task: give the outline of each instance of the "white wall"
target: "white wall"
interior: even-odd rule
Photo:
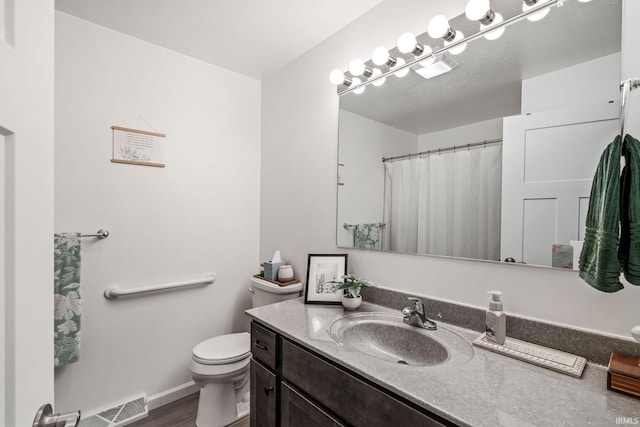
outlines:
[[[343,184],[337,188],[339,200],[337,240],[338,246],[353,247],[353,229],[348,230],[341,226],[346,222],[350,224],[373,223],[383,221],[384,179],[384,168],[381,158],[417,152],[417,135],[397,129],[341,109],[339,124],[339,162],[345,165],[338,168]]]
[[[454,16],[464,11],[465,1],[446,2],[407,0],[387,1],[263,82],[261,201],[261,259],[267,259],[276,248],[282,249],[299,273],[305,271],[308,253],[343,252],[335,247],[336,206],[335,165],[337,156],[338,96],[326,77],[332,68],[345,66],[354,57],[369,58],[373,48],[379,45],[394,46],[399,34],[405,31],[423,32],[429,17],[439,13]],[[487,300],[486,291],[496,288],[504,290],[506,312],[579,328],[628,337],[630,328],[640,321],[637,315],[637,302],[640,297],[640,289],[631,286],[615,294],[605,294],[593,289],[579,278],[575,272],[516,265],[498,265],[492,263],[357,250],[348,250],[350,271],[387,287],[484,308]],[[297,202],[291,209],[281,210],[271,199],[271,190],[287,188]],[[621,55],[637,55],[627,35],[627,49]],[[626,19],[631,25],[640,18],[640,13]],[[321,205],[314,203],[318,198],[327,202]],[[638,41],[637,29],[631,40]]]
[[[502,118],[499,118],[470,124],[427,134],[420,135],[418,141],[420,150],[422,151],[455,146],[502,138],[503,130],[502,128],[503,122]]]
[[[522,105],[521,110],[523,114],[568,108],[619,99],[619,90],[618,86],[620,79],[621,56],[620,52],[609,55],[526,80],[522,81]]]
[[[91,233],[102,227],[109,227],[112,236],[103,241],[84,239],[82,250],[82,289],[83,301],[81,361],[56,370],[56,409],[62,411],[80,407],[85,413],[141,392],[152,395],[191,381],[189,366],[192,347],[203,339],[245,328],[243,312],[250,304],[247,291],[250,276],[257,271],[259,230],[260,82],[59,12],[56,16],[56,119],[55,230]],[[112,124],[151,130],[144,120],[166,135],[166,169],[111,163]],[[200,278],[212,271],[218,279],[210,286],[119,300],[106,300],[102,293],[107,285],[117,285],[125,288]]]

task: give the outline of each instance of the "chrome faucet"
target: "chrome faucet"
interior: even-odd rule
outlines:
[[[422,328],[429,330],[436,330],[437,326],[436,323],[426,318],[424,311],[424,306],[422,300],[418,298],[414,297],[410,297],[407,299],[413,303],[413,307],[404,307],[402,310],[402,314],[404,315],[403,322],[409,325]]]

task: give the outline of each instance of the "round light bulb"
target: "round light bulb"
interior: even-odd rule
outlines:
[[[485,39],[490,40],[495,40],[502,36],[505,31],[505,27],[501,27],[484,35]],[[485,25],[481,24],[480,26],[481,30],[491,27],[503,22],[503,18],[501,14],[495,13],[494,21],[490,25]]]
[[[394,73],[394,75],[400,78],[401,78],[407,75],[409,71],[409,67],[406,68],[398,71]],[[397,58],[397,62],[395,67],[392,68],[397,68],[401,66],[406,64],[406,61],[402,58]]]
[[[386,80],[386,78],[381,78],[379,79],[374,81],[371,83],[375,86],[380,86],[384,84]],[[377,68],[374,68],[372,71],[372,75],[370,79],[374,78],[382,74],[381,70]]]
[[[375,48],[372,54],[372,60],[375,65],[385,65],[389,59],[389,53],[388,51],[385,47],[382,46]]]
[[[427,31],[430,37],[435,38],[433,39],[441,38],[446,35],[449,30],[449,21],[445,16],[441,15],[435,15],[429,22],[428,26]]]
[[[547,8],[539,12],[528,16],[527,17],[528,20],[533,22],[538,21],[546,17],[550,10],[551,9]],[[550,0],[538,0],[535,4],[530,6],[523,2],[522,10],[525,12],[538,5],[546,3]]]
[[[466,49],[467,45],[467,43],[463,43],[453,48],[449,49],[449,52],[454,55],[458,55],[462,53]],[[445,41],[444,43],[445,47],[464,38],[464,34],[460,31],[456,31],[456,34],[454,39],[450,42]]]
[[[353,93],[358,94],[360,94],[364,92],[365,88],[365,86],[363,86],[357,87],[362,83],[360,79],[356,77],[355,76],[352,80],[352,86],[357,88],[353,91]]]
[[[490,0],[469,0],[466,6],[465,14],[468,19],[472,21],[477,21],[485,17],[490,9]]]
[[[402,53],[408,53],[412,52],[415,48],[417,43],[416,37],[410,32],[406,32],[399,37],[397,46],[399,51]]]
[[[361,59],[357,58],[353,60],[352,60],[349,66],[349,72],[354,76],[359,76],[363,74],[366,68],[364,63]]]
[[[434,63],[435,61],[435,56],[431,56],[421,61],[419,64],[424,67],[428,66]],[[431,47],[427,45],[424,45],[424,51],[422,56],[426,56],[431,55],[433,51]]]
[[[332,84],[337,85],[343,84],[345,80],[345,76],[343,71],[339,69],[335,69],[330,72],[329,79]]]

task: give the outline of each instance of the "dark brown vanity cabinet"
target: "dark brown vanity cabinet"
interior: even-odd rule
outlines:
[[[250,426],[255,427],[275,427],[279,425],[278,416],[278,398],[280,382],[276,364],[277,358],[277,338],[275,333],[252,321],[251,328],[251,343],[252,359],[250,363]]]
[[[304,347],[277,334],[254,321],[251,330],[253,360],[251,362],[251,412],[250,419],[252,427],[273,426],[293,427],[380,426],[439,426],[454,425],[444,420],[439,420],[434,416],[403,402],[388,392],[357,377],[342,367],[315,354]]]

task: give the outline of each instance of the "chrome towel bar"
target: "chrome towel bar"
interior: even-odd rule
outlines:
[[[127,289],[121,289],[116,286],[107,287],[104,292],[104,297],[108,299],[113,299],[119,297],[166,290],[201,285],[207,285],[213,283],[216,277],[212,274],[208,274],[205,278],[188,281],[163,284],[146,286]]]
[[[352,224],[344,223],[343,226],[344,228],[348,230],[348,229],[353,228],[359,225],[357,224]],[[385,226],[387,224],[380,222],[374,224],[381,228]]]
[[[108,237],[109,235],[110,234],[108,229],[99,229],[96,234],[82,234],[81,237],[97,237],[100,239],[104,239]]]

